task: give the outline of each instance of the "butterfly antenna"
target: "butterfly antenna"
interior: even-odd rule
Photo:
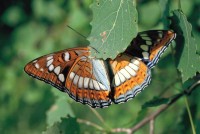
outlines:
[[[73,28],[71,26],[67,25],[68,29],[69,28],[81,36],[85,38],[87,38],[87,37],[77,31]]]
[[[71,26],[67,25],[68,29],[69,28],[81,36],[85,38],[87,38],[87,37],[77,31],[73,28]],[[91,46],[90,47],[96,51],[98,53],[100,52],[95,48]]]
[[[95,48],[91,46],[88,46],[93,49],[98,53],[100,52]]]

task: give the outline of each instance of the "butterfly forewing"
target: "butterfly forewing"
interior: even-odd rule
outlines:
[[[146,64],[147,62],[147,66],[150,68],[154,67],[155,65],[158,61],[161,55],[176,36],[176,35],[174,32],[165,30],[150,30],[152,31],[147,31],[138,33],[137,37],[132,41],[130,46],[126,49],[125,53],[127,53],[133,56],[135,56],[142,59]]]
[[[34,77],[50,84],[62,91],[68,93],[70,97],[71,97],[75,100],[84,104],[88,104],[93,107],[104,107],[109,105],[112,103],[108,97],[110,90],[110,86],[109,81],[106,81],[108,76],[103,63],[101,60],[96,60],[88,58],[89,56],[89,48],[75,48],[73,49],[69,49],[51,54],[43,56],[32,61],[25,66],[25,72]],[[101,68],[101,72],[99,72],[96,68]],[[104,75],[99,75],[102,74]]]
[[[82,48],[78,49],[70,49],[61,51],[51,54],[43,56],[32,61],[25,66],[25,72],[32,76],[51,84],[54,86],[58,87],[61,91],[65,91],[65,87],[64,86],[66,80],[67,74],[69,70],[76,60],[77,60],[78,56],[78,52],[80,56],[81,55],[88,55],[88,51],[87,48]]]

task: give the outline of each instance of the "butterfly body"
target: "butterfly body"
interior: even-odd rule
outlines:
[[[57,88],[61,91],[68,93],[70,97],[79,102],[90,105],[92,107],[98,107],[102,108],[108,106],[112,103],[120,103],[125,102],[134,97],[138,93],[142,91],[150,83],[151,75],[151,69],[157,62],[160,56],[175,37],[175,33],[168,31],[161,30],[157,31],[150,31],[139,33],[137,37],[132,41],[130,45],[124,53],[122,53],[112,60],[112,59],[103,60],[90,57],[90,47],[84,47],[68,49],[64,50],[40,57],[33,61],[32,61],[25,66],[25,71],[30,75],[36,78],[46,82],[52,85]]]

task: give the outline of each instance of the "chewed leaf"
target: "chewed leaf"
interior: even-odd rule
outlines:
[[[93,19],[91,23],[92,29],[91,33],[88,39],[90,42],[91,51],[91,57],[101,58],[105,59],[110,58],[115,58],[117,54],[118,54],[126,49],[126,48],[130,43],[132,39],[136,36],[138,31],[137,22],[138,18],[136,9],[135,4],[132,0],[97,0],[99,1],[94,1],[94,2],[91,7],[93,12]]]
[[[173,28],[177,34],[176,45],[176,64],[179,71],[181,72],[182,80],[184,82],[196,75],[196,71],[200,71],[200,58],[198,54],[197,56],[197,44],[194,37],[192,35],[192,25],[188,22],[186,17],[183,13],[183,12],[179,10],[175,10],[174,12],[173,10],[172,23]]]

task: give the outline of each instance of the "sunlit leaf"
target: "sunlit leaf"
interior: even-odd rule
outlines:
[[[137,13],[134,1],[132,0],[112,0],[110,1],[103,0],[99,1],[94,1],[91,8],[92,8],[93,14],[93,19],[91,23],[92,29],[91,33],[88,39],[90,42],[91,51],[91,56],[93,57],[106,59],[108,58],[112,58],[112,59],[116,57],[116,55],[125,50],[126,48],[130,43],[132,39],[136,36],[138,31],[137,24]]]
[[[47,113],[47,124],[50,126],[54,124],[56,122],[60,122],[62,117],[67,117],[69,114],[72,118],[74,115],[74,114],[71,108],[71,107],[68,102],[66,98],[66,94],[63,94],[62,92],[63,98],[62,96],[58,97],[58,98],[55,103],[56,104],[53,104],[49,111]],[[57,92],[59,92],[58,90]]]
[[[200,59],[198,55],[196,53],[197,49],[197,45],[195,40],[193,36],[192,35],[192,27],[190,23],[188,22],[186,17],[183,12],[179,10],[175,10],[174,12],[173,10],[172,22],[173,28],[177,34],[177,37],[176,42],[177,40],[176,47],[176,64],[178,69],[181,73],[182,81],[184,82],[190,78],[191,78],[196,75],[196,72],[200,70]]]
[[[56,123],[52,126],[47,128],[47,130],[41,134],[61,134],[60,130],[59,129],[59,123],[58,122]]]

